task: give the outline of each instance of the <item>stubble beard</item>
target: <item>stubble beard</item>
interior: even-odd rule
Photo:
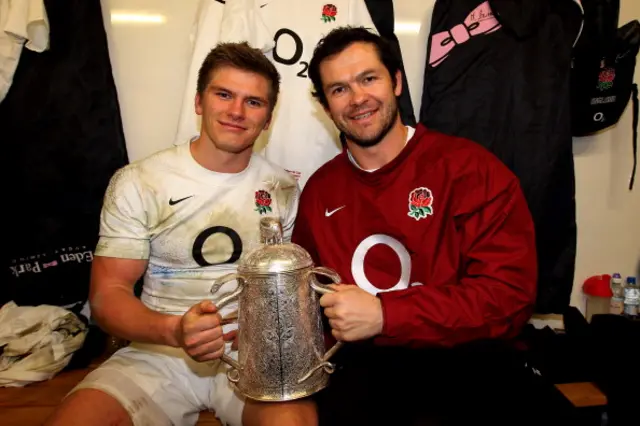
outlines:
[[[380,130],[373,136],[366,138],[360,137],[349,131],[348,127],[345,123],[349,120],[348,118],[339,125],[337,126],[344,134],[348,140],[361,147],[366,148],[374,146],[380,143],[391,130],[392,129],[398,114],[398,107],[396,101],[388,108],[379,107],[377,112],[382,113],[382,125]]]

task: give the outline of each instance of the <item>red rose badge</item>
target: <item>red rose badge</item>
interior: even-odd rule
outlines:
[[[424,187],[420,187],[413,190],[409,195],[409,209],[408,216],[412,217],[417,220],[419,220],[433,214],[433,210],[432,206],[433,200],[433,196],[430,190]]]
[[[611,68],[606,68],[600,72],[599,77],[598,85],[598,89],[602,91],[610,89],[613,85],[615,77],[615,69]]]
[[[265,214],[272,211],[271,205],[272,201],[270,193],[264,190],[259,190],[255,192],[255,204],[256,208],[255,211],[257,211],[261,214]]]
[[[323,6],[322,15],[322,19],[324,23],[330,22],[331,21],[335,21],[337,13],[337,8],[335,5],[331,4],[327,4]]]

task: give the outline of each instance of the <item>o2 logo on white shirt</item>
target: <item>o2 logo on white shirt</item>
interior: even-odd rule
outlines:
[[[274,38],[275,45],[272,52],[274,61],[282,64],[291,66],[297,63],[303,68],[297,73],[297,76],[303,78],[308,78],[307,71],[309,63],[305,61],[298,62],[302,56],[304,48],[303,42],[300,36],[293,30],[286,28],[281,28],[275,33]],[[295,50],[293,54],[290,58],[283,58],[278,52],[278,42],[282,36],[287,36],[292,39],[295,45]]]
[[[202,231],[195,239],[192,248],[192,256],[195,262],[202,267],[219,265],[223,264],[234,263],[240,259],[243,249],[243,244],[240,235],[234,230],[225,226],[213,226]],[[204,245],[208,238],[216,234],[225,234],[230,240],[233,248],[232,253],[228,259],[213,263],[206,260],[203,254]]]

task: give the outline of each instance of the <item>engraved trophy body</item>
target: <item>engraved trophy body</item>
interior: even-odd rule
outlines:
[[[211,290],[213,294],[226,282],[236,280],[239,288],[218,302],[219,307],[238,297],[239,306],[238,325],[238,362],[225,354],[221,359],[232,367],[227,376],[240,393],[252,399],[263,401],[284,401],[302,398],[313,394],[327,386],[329,377],[335,367],[328,360],[340,346],[340,341],[325,353],[325,348],[320,308],[317,293],[326,293],[334,291],[317,282],[316,274],[328,277],[334,282],[340,282],[340,276],[331,269],[314,266],[310,255],[301,247],[295,244],[283,242],[281,222],[276,218],[267,217],[260,220],[261,246],[253,250],[241,259],[237,273],[224,275],[215,280]]]

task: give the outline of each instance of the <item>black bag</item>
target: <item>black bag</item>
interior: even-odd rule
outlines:
[[[614,38],[608,39],[608,31],[599,31],[600,38],[589,35],[587,43],[577,45],[574,54],[571,75],[572,136],[587,136],[615,125],[619,120],[631,97],[633,101],[633,136],[632,141],[634,161],[629,186],[630,191],[633,187],[637,162],[638,95],[637,85],[633,82],[636,59],[640,46],[640,22],[634,20],[618,29]],[[601,27],[608,27],[600,14],[597,20]],[[609,13],[608,18],[617,20],[617,14]],[[585,9],[585,22],[590,20]],[[590,27],[586,26],[584,31],[588,31]]]

